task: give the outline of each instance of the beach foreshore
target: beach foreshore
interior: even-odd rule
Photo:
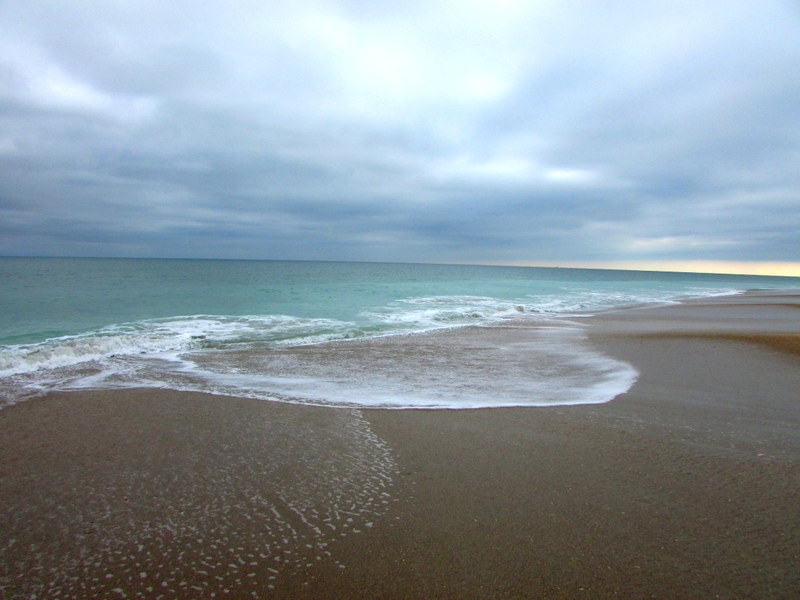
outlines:
[[[589,339],[602,352],[636,366],[640,376],[630,391],[605,404],[549,407],[464,410],[397,410],[324,408],[151,389],[52,394],[0,410],[1,586],[3,598],[788,598],[800,595],[800,293],[771,291],[607,312],[587,319]]]

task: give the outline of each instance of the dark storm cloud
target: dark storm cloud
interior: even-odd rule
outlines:
[[[4,3],[0,11],[0,253],[504,262],[652,259],[800,260],[800,78],[800,14],[790,2],[578,2],[474,1],[426,3],[314,2],[164,3],[135,1]]]

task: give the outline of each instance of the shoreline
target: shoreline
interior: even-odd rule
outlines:
[[[1,492],[8,499],[0,530],[6,540],[0,582],[8,598],[26,598],[36,592],[60,590],[61,597],[268,598],[793,598],[800,595],[800,525],[796,500],[800,493],[800,363],[797,354],[800,294],[750,292],[665,306],[621,309],[587,317],[590,343],[610,356],[632,363],[641,375],[630,391],[605,404],[567,406],[449,410],[334,409],[158,390],[58,393],[0,410]]]

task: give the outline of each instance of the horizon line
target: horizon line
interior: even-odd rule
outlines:
[[[516,262],[508,266],[535,266],[569,268],[579,268],[636,271],[732,275],[743,275],[781,277],[800,277],[800,261],[769,261],[705,260],[701,259],[687,260],[650,260],[632,259],[630,260],[596,261],[524,261]]]
[[[596,260],[573,260],[563,261],[541,260],[499,262],[495,261],[456,261],[452,262],[399,260],[363,260],[299,258],[295,259],[277,258],[203,257],[156,257],[134,256],[69,256],[47,255],[2,255],[0,258],[106,259],[155,260],[220,260],[243,261],[328,262],[361,263],[449,265],[548,268],[610,270],[701,274],[744,275],[778,277],[800,277],[800,261],[745,261],[723,260],[643,260],[639,259],[606,261]]]

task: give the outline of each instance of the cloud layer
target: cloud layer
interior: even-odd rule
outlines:
[[[416,2],[336,1],[165,3],[146,0],[2,3],[0,12],[0,254],[159,256],[466,262],[677,260],[800,261],[800,6],[791,2],[566,2],[517,0]]]

